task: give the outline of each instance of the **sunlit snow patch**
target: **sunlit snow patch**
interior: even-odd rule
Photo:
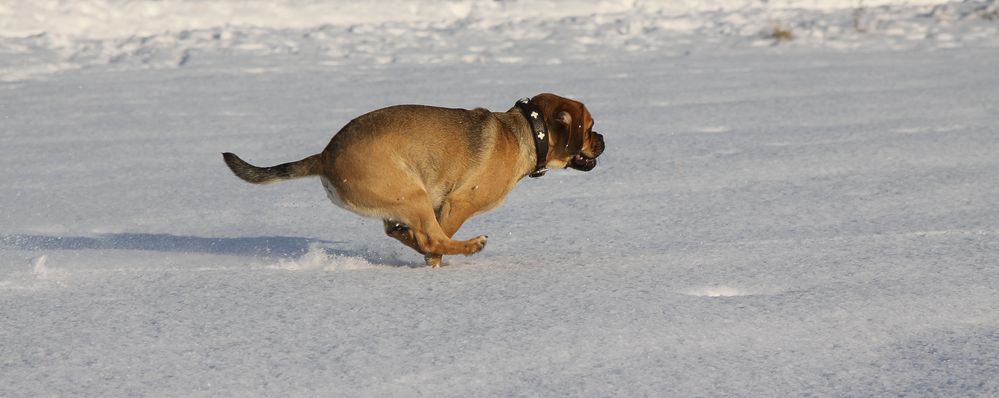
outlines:
[[[727,133],[732,131],[731,127],[723,126],[706,126],[700,127],[695,129],[694,131],[702,133],[714,134]]]
[[[705,297],[722,297],[745,296],[755,294],[745,290],[722,285],[718,286],[698,287],[680,292],[687,295]]]

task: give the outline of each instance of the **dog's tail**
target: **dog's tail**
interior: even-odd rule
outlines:
[[[235,175],[245,181],[256,184],[263,184],[303,177],[315,175],[319,174],[321,154],[313,155],[299,161],[286,163],[270,167],[258,167],[247,163],[234,154],[226,152],[222,154],[225,162]]]

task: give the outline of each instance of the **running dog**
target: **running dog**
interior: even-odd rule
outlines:
[[[359,215],[383,219],[386,234],[424,255],[426,264],[435,268],[441,265],[443,255],[470,255],[481,251],[488,241],[484,234],[467,240],[452,240],[453,235],[468,218],[498,207],[513,187],[526,176],[539,177],[549,168],[571,168],[584,171],[592,170],[605,147],[603,136],[593,130],[593,117],[581,102],[547,93],[518,101],[506,112],[494,112],[481,108],[469,110],[416,105],[399,105],[376,110],[355,118],[336,133],[322,152],[304,159],[271,167],[259,167],[248,164],[233,153],[223,153],[224,161],[236,176],[250,183],[261,184],[317,175],[333,203]]]

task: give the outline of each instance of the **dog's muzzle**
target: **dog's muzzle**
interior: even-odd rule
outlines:
[[[597,157],[601,155],[604,150],[604,141],[602,135],[594,131],[592,134],[595,139],[591,139],[593,147],[593,158],[580,153],[575,155],[569,160],[568,167],[576,170],[585,171],[589,171],[596,167],[597,161]]]

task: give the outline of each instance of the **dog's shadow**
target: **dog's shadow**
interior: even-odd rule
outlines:
[[[403,267],[410,267],[414,265],[398,259],[385,257],[369,251],[340,250],[329,246],[346,243],[341,241],[329,241],[309,238],[278,236],[214,238],[165,234],[131,233],[101,234],[95,237],[27,235],[0,235],[0,248],[20,250],[131,250],[173,253],[197,253],[240,256],[258,256],[284,258],[298,258],[318,246],[327,256],[362,257],[367,263]]]

